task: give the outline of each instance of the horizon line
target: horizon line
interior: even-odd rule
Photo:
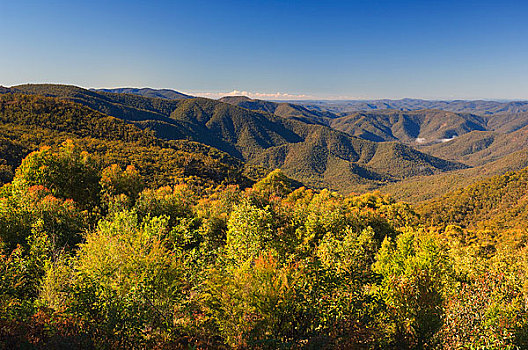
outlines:
[[[137,89],[170,90],[193,97],[203,97],[217,100],[226,97],[245,97],[260,100],[274,101],[307,102],[312,101],[329,102],[352,101],[375,101],[388,100],[392,101],[411,100],[436,101],[482,101],[505,102],[523,102],[528,101],[528,97],[524,98],[500,97],[456,97],[452,96],[448,97],[375,97],[339,95],[335,96],[320,96],[303,94],[276,92],[272,93],[266,92],[253,92],[242,90],[233,90],[230,92],[220,92],[186,91],[169,87],[150,87],[146,86],[140,87],[129,86],[97,87],[87,87],[70,83],[53,83],[47,82],[43,83],[39,82],[27,82],[29,83],[16,84],[8,86],[4,85],[0,85],[8,88],[12,88],[18,85],[33,84],[66,85],[76,86],[87,90],[110,89],[126,89],[124,88]]]

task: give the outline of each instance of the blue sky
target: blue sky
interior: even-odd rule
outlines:
[[[142,87],[167,88],[214,97],[225,94],[243,93],[262,98],[320,98],[335,99],[398,98],[408,97],[445,99],[466,98],[528,99],[528,1],[436,1],[432,0],[414,1],[269,1],[203,1],[199,0],[179,1],[98,1],[54,1],[0,0],[0,85],[8,86],[29,82],[48,82],[72,84],[87,87]]]

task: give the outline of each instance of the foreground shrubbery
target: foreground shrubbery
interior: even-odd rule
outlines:
[[[12,183],[2,187],[0,202],[0,344],[6,348],[26,347],[127,348],[314,348],[462,348],[466,347],[511,348],[527,346],[528,327],[525,234],[502,233],[506,238],[486,246],[481,239],[470,239],[469,233],[455,226],[439,229],[420,226],[418,217],[409,206],[378,194],[345,197],[332,192],[291,187],[289,180],[277,170],[251,188],[243,190],[235,186],[205,188],[183,183],[157,189],[145,188],[137,171],[132,167],[123,170],[117,166],[101,169],[70,142],[57,151],[46,149],[29,155],[18,170]]]

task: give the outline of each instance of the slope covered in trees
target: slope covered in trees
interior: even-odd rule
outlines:
[[[281,168],[287,175],[298,178],[306,184],[318,188],[331,186],[332,189],[348,192],[352,189],[359,192],[376,188],[385,183],[392,182],[421,175],[428,175],[463,168],[460,164],[447,162],[441,159],[429,156],[398,143],[367,143],[363,140],[345,137],[340,134],[329,132],[330,129],[322,128],[314,135],[310,135],[304,143],[287,144],[265,150],[249,161],[249,164],[257,164],[273,168]]]
[[[141,128],[153,130],[158,138],[181,140],[193,140],[224,151],[252,165],[247,174],[262,175],[260,168],[281,168],[288,175],[308,185],[320,188],[328,187],[345,192],[358,192],[379,188],[404,200],[418,201],[436,197],[489,176],[498,175],[510,170],[517,170],[523,167],[523,156],[517,157],[515,152],[523,150],[528,139],[525,132],[526,114],[479,116],[436,111],[379,111],[368,113],[358,113],[352,129],[365,139],[377,133],[383,139],[397,138],[417,145],[416,138],[430,140],[460,134],[455,139],[419,149],[436,157],[431,157],[394,143],[364,141],[316,124],[275,116],[268,112],[276,111],[280,104],[238,97],[225,99],[232,104],[250,103],[247,107],[263,110],[258,112],[207,99],[166,100],[125,94],[102,93],[69,86],[49,85],[24,85],[4,90],[50,95],[84,104],[90,108],[109,113],[115,117],[132,123]],[[15,163],[2,161],[3,177],[8,179]],[[446,162],[441,159],[461,162],[476,168],[463,170],[460,164]],[[326,119],[327,123],[345,121],[349,117]],[[89,127],[81,136],[85,137],[95,131]],[[63,125],[63,132],[67,133],[71,125]],[[186,141],[177,141],[181,144],[192,145]],[[365,131],[376,125],[372,132]],[[478,131],[482,129],[497,131]]]
[[[427,176],[419,176],[411,178],[395,183],[390,183],[382,186],[378,189],[383,193],[389,194],[399,200],[415,203],[425,201],[445,195],[453,191],[494,176],[502,175],[508,172],[521,170],[528,166],[528,150],[525,149],[503,157],[495,161],[471,168],[457,170],[450,172]]]
[[[59,145],[67,139],[73,139],[89,150],[98,154],[104,163],[115,162],[123,166],[132,162],[146,177],[148,181],[158,185],[171,179],[190,176],[196,176],[206,181],[221,182],[225,180],[248,182],[242,174],[244,167],[240,161],[222,152],[204,145],[188,141],[173,141],[157,139],[152,133],[120,120],[100,113],[78,104],[41,96],[13,94],[0,95],[0,136],[4,139],[2,157],[5,171],[11,171],[20,164],[21,159],[31,151],[45,145]]]
[[[192,125],[194,129],[202,129],[199,133],[204,139],[198,140],[226,150],[221,142],[233,145],[250,164],[259,165],[269,168],[281,168],[289,175],[302,182],[308,183],[313,186],[324,187],[348,191],[364,189],[365,183],[372,188],[381,180],[392,181],[407,177],[462,168],[460,164],[449,162],[423,154],[409,147],[399,144],[382,144],[350,137],[345,134],[320,125],[313,125],[254,112],[205,99],[185,100],[172,114],[171,117]],[[215,135],[221,135],[222,139],[211,143]],[[337,172],[333,174],[325,173],[327,169]]]
[[[382,100],[332,101],[291,101],[292,103],[299,104],[309,109],[318,110],[324,110],[336,113],[347,113],[361,111],[368,111],[390,109],[404,111],[411,111],[425,109],[436,109],[459,113],[470,113],[482,116],[505,113],[517,113],[528,112],[528,101],[514,101],[508,102],[477,100],[454,100],[450,101],[428,100],[406,98],[399,100],[392,100],[386,99]]]
[[[140,96],[152,98],[160,98],[172,100],[177,99],[192,98],[192,96],[187,95],[177,91],[169,89],[162,89],[140,88],[114,88],[112,89],[94,89],[95,91],[104,92],[139,95]]]
[[[510,133],[504,134],[496,132],[472,132],[449,142],[428,147],[422,150],[430,154],[447,159],[456,160],[472,166],[485,164],[499,159],[505,156],[524,149],[528,148],[528,125]]]
[[[103,92],[90,91],[79,87],[66,85],[40,84],[26,84],[12,87],[10,91],[14,92],[59,98],[78,103],[110,116],[129,121],[154,120],[165,120],[179,102],[159,98],[151,99],[140,96],[127,94],[118,94]]]
[[[405,112],[393,110],[381,110],[369,112],[360,112],[330,120],[329,124],[332,128],[340,130],[361,138],[380,142],[395,140],[411,145],[421,151],[439,158],[463,163],[469,166],[480,166],[498,160],[528,147],[528,113],[498,114],[481,116],[465,113],[456,113],[437,110],[422,110]]]
[[[246,190],[231,185],[198,189],[190,183],[161,187],[145,187],[141,176],[134,167],[100,166],[95,158],[70,141],[55,150],[45,148],[27,156],[16,171],[15,179],[0,190],[0,336],[1,347],[52,348],[216,348],[220,349],[339,348],[453,349],[474,347],[491,348],[525,348],[528,343],[528,310],[526,306],[526,232],[492,242],[483,240],[484,232],[472,238],[463,227],[439,225],[431,227],[418,224],[432,219],[428,216],[418,217],[410,206],[378,194],[343,196],[327,190],[293,189],[291,180],[276,170]],[[512,199],[525,184],[526,171],[480,184],[498,190],[496,199],[512,190]],[[480,218],[464,210],[467,220]],[[473,205],[470,197],[458,196],[464,202]],[[464,223],[462,216],[452,223]]]
[[[435,110],[423,110],[406,112],[394,110],[384,110],[373,112],[359,112],[331,120],[330,124],[333,128],[346,132],[351,135],[374,141],[393,141],[398,140],[402,142],[418,145],[442,142],[467,133],[474,130],[486,131],[486,119],[472,114],[464,114]]]
[[[507,229],[525,229],[525,223],[528,218],[528,167],[515,172],[509,172],[503,175],[496,176],[483,181],[453,192],[431,202],[423,204],[420,208],[424,220],[436,225],[457,225],[465,228],[478,229],[476,228],[501,231]]]
[[[186,139],[196,141],[216,148],[249,163],[254,167],[283,167],[287,174],[302,182],[308,182],[311,186],[327,187],[348,192],[373,188],[386,181],[396,181],[408,177],[435,173],[462,168],[463,165],[423,154],[409,147],[396,144],[383,145],[373,142],[352,137],[327,127],[279,117],[265,112],[257,112],[225,103],[203,98],[175,100],[152,99],[126,94],[100,93],[69,86],[43,85],[24,85],[13,88],[28,93],[50,95],[80,103],[106,114],[134,123],[143,128],[150,128],[158,136],[170,139]],[[325,173],[327,168],[334,169],[332,173]],[[295,168],[303,169],[297,172]]]
[[[418,104],[408,112],[395,109],[376,109],[348,114],[336,114],[320,109],[311,109],[295,104],[256,100],[241,96],[223,97],[221,101],[256,111],[268,112],[283,117],[302,121],[311,124],[325,125],[359,138],[375,142],[398,141],[412,146],[433,156],[473,166],[479,166],[496,160],[526,148],[528,144],[528,138],[525,134],[528,127],[528,112],[507,112],[493,108],[497,103],[482,104],[478,103],[473,104],[484,108],[488,105],[491,109],[481,116],[465,112],[454,112],[437,109],[415,109],[422,106]],[[423,107],[436,105],[430,101],[424,101]],[[451,104],[439,104],[439,108]],[[396,107],[389,104],[385,107]]]

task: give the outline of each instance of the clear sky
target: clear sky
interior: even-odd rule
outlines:
[[[243,93],[262,98],[317,98],[340,99],[389,98],[477,98],[528,99],[528,1],[469,1],[461,0],[381,1],[375,0],[353,1],[288,1],[284,0],[208,1],[197,0],[55,1],[0,0],[0,85],[8,86],[30,82],[48,82],[72,84],[85,87],[139,87],[170,88],[189,93],[210,96]]]

